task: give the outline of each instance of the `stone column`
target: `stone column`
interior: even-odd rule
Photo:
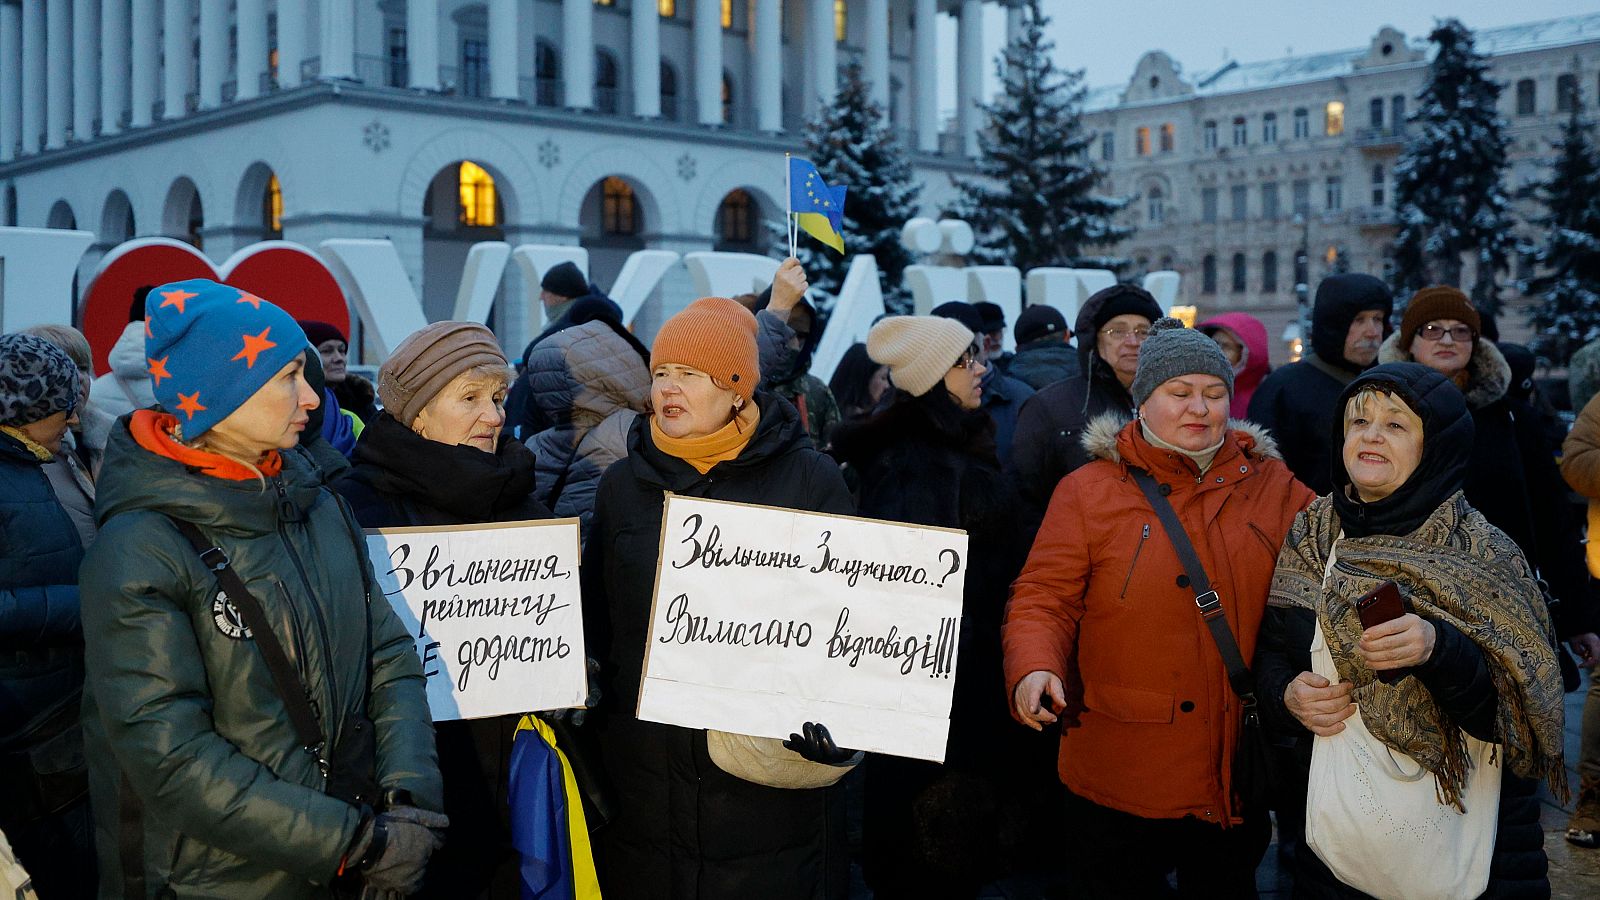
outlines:
[[[755,19],[750,30],[750,53],[754,63],[755,90],[753,95],[758,129],[767,132],[779,132],[783,131],[782,72],[783,52],[782,29],[782,0],[755,0]]]
[[[490,0],[488,27],[490,82],[490,96],[499,99],[517,99],[519,95],[518,74],[519,21],[517,0]]]
[[[22,4],[22,74],[21,83],[23,94],[21,121],[22,127],[22,145],[24,153],[38,153],[42,148],[41,139],[45,129],[46,117],[46,38],[45,12],[43,3],[37,1]]]
[[[981,111],[976,107],[982,98],[983,60],[983,0],[962,0],[958,30],[957,79],[958,125],[964,154],[974,158],[979,152],[977,138],[980,128]]]
[[[812,67],[812,78],[813,96],[808,99],[807,108],[813,110],[818,106],[831,104],[837,92],[837,47],[833,0],[810,0],[810,15],[807,28],[808,54]]]
[[[191,62],[192,56],[190,26],[191,7],[188,0],[162,0],[163,12],[163,119],[171,120],[186,115],[186,95],[191,85],[192,71]]]
[[[17,145],[21,135],[23,102],[22,82],[23,76],[22,43],[22,10],[20,5],[0,0],[0,163],[15,158]]]
[[[47,100],[46,119],[46,146],[53,149],[65,146],[66,134],[72,118],[72,77],[71,0],[48,0],[45,23],[46,33]]]
[[[594,107],[594,80],[595,46],[593,38],[593,0],[563,0],[562,72],[564,85],[564,106],[576,109],[589,109]]]
[[[72,53],[71,71],[73,106],[71,119],[74,139],[80,141],[92,139],[95,135],[94,121],[99,113],[100,97],[99,67],[101,60],[99,41],[99,0],[73,0],[71,41]]]
[[[935,154],[939,148],[939,121],[937,87],[937,0],[916,0],[912,55],[914,112],[913,120],[917,134],[916,143],[918,151]]]
[[[236,15],[237,43],[237,56],[235,70],[236,100],[250,99],[259,95],[264,74],[268,71],[268,40],[266,0],[237,0]]]
[[[634,1],[630,17],[631,31],[631,50],[633,65],[633,110],[635,115],[644,118],[655,118],[661,116],[660,79],[660,19],[657,3]]]
[[[438,0],[408,0],[406,21],[409,76],[409,86],[415,89],[436,91],[440,90],[439,73],[440,68],[438,27],[439,19]]]
[[[131,57],[129,95],[130,125],[136,127],[148,126],[153,120],[153,107],[158,91],[159,49],[157,5],[156,0],[133,0],[129,24]]]
[[[692,23],[693,39],[694,95],[696,99],[696,121],[703,125],[719,125],[723,123],[722,85],[723,63],[720,0],[695,0]]]
[[[118,132],[121,127],[120,119],[127,104],[131,77],[129,67],[130,44],[129,33],[130,0],[100,0],[100,66],[99,77],[101,134],[109,135]]]
[[[354,25],[355,21],[354,0],[321,0],[322,17],[321,30],[320,78],[351,79],[355,78],[354,65]]]
[[[222,83],[226,78],[228,65],[228,4],[224,2],[201,2],[199,23],[200,35],[200,71],[199,102],[201,108],[213,108],[220,105],[222,96]]]
[[[308,17],[306,0],[278,0],[277,36],[278,40],[278,85],[285,89],[299,86],[302,82],[301,68],[308,51],[307,27]]]
[[[888,0],[866,0],[865,9],[864,49],[865,53],[864,78],[868,81],[870,98],[882,108],[885,121],[889,121],[890,99],[890,86],[889,68],[890,46],[889,9]]]

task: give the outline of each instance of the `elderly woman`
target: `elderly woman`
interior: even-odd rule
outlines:
[[[1058,485],[1025,568],[1013,586],[1003,629],[1004,670],[1016,719],[1033,728],[1062,722],[1058,772],[1067,789],[1065,865],[1082,897],[1162,896],[1174,868],[1180,892],[1197,896],[1254,897],[1254,871],[1268,841],[1267,811],[1244,803],[1234,785],[1232,760],[1240,741],[1241,715],[1219,648],[1200,613],[1194,584],[1136,476],[1149,473],[1195,551],[1243,659],[1250,659],[1278,551],[1294,515],[1314,497],[1292,477],[1263,431],[1228,418],[1234,367],[1212,340],[1168,317],[1153,324],[1130,385],[1139,418],[1129,423],[1102,416],[1088,429],[1083,443],[1093,459]]]
[[[96,501],[103,529],[80,569],[87,672],[83,719],[97,829],[102,895],[326,897],[335,878],[379,892],[414,892],[445,821],[421,666],[413,641],[388,603],[371,589],[375,579],[360,531],[305,454],[292,451],[320,399],[302,376],[309,347],[295,320],[269,301],[209,280],[165,284],[151,294],[144,354],[161,411],[146,408],[121,419],[112,433]]]
[[[1491,874],[1484,896],[1549,896],[1535,781],[1548,777],[1558,789],[1563,783],[1561,682],[1547,613],[1523,556],[1512,541],[1469,504],[1462,491],[1472,452],[1474,426],[1465,401],[1443,376],[1418,364],[1382,364],[1350,382],[1339,401],[1343,412],[1331,495],[1320,498],[1296,518],[1278,562],[1257,656],[1259,693],[1267,722],[1298,743],[1300,765],[1310,766],[1311,744],[1344,736],[1352,721],[1436,779],[1435,802],[1456,804],[1484,770],[1467,764],[1468,737],[1496,745],[1502,773]],[[1295,859],[1297,897],[1361,897],[1315,854],[1301,851]],[[1409,612],[1364,629],[1354,601],[1387,580],[1397,584]],[[1337,678],[1313,672],[1312,650],[1325,644]],[[1390,870],[1429,865],[1429,858],[1382,858]],[[1410,675],[1387,685],[1375,679],[1385,672]],[[1380,847],[1377,853],[1404,853],[1401,843]],[[1354,834],[1326,836],[1335,843],[1359,838]]]
[[[601,716],[601,745],[619,802],[613,821],[596,835],[601,884],[607,898],[671,898],[711,900],[753,897],[804,900],[844,897],[849,885],[840,787],[783,788],[745,780],[711,762],[707,731],[640,721],[633,716],[639,695],[666,493],[846,515],[855,511],[838,468],[813,448],[793,406],[756,389],[759,377],[755,316],[731,299],[703,297],[667,321],[657,335],[651,358],[650,416],[637,419],[629,437],[629,455],[609,468],[600,483],[583,569],[587,639],[610,681]],[[824,765],[845,760],[819,740],[793,742],[808,760]],[[802,759],[779,746],[771,750],[802,766]]]
[[[63,443],[84,392],[70,356],[41,338],[22,334],[0,334],[0,798],[0,824],[42,896],[87,896],[94,891],[93,841],[79,719],[80,694],[84,678],[84,651],[79,615],[78,567],[93,537],[92,500],[74,480]]]
[[[22,333],[42,338],[67,354],[72,360],[78,371],[83,390],[82,399],[77,410],[78,423],[69,430],[73,453],[84,471],[91,477],[97,473],[107,439],[115,417],[90,399],[90,391],[94,379],[91,349],[86,337],[77,329],[70,326],[57,324],[43,324],[24,329]]]
[[[334,484],[363,528],[474,524],[549,518],[549,511],[534,498],[534,455],[502,430],[505,419],[503,407],[511,370],[492,332],[478,324],[448,321],[431,324],[408,337],[380,367],[377,388],[385,408],[364,430],[353,451],[352,468]],[[511,847],[507,802],[508,763],[518,715],[442,723],[435,727],[444,792],[444,812],[452,821],[444,847],[431,860],[424,893],[430,896],[476,896],[497,880],[514,886],[516,856]]]

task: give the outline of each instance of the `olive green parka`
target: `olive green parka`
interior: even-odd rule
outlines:
[[[333,747],[363,711],[376,726],[378,782],[386,789],[409,790],[418,806],[440,810],[442,790],[420,664],[411,638],[383,596],[366,601],[371,572],[359,531],[301,450],[285,451],[282,473],[262,483],[214,478],[140,446],[124,418],[113,429],[96,501],[102,532],[80,570],[87,668],[84,718],[103,897],[125,896],[124,848],[142,843],[142,874],[146,896],[299,898],[324,896],[361,820],[358,808],[326,794],[315,758],[302,748],[261,654],[219,592],[218,582],[167,516],[191,521],[223,549],[259,604],[309,692],[328,746]],[[139,807],[121,802],[131,788]]]

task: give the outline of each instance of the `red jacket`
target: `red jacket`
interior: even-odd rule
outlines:
[[[1102,416],[1086,431],[1083,442],[1095,459],[1059,483],[1024,570],[1013,586],[1002,633],[1008,696],[1028,673],[1044,669],[1063,678],[1069,696],[1057,768],[1067,788],[1095,803],[1147,818],[1193,817],[1225,825],[1240,821],[1231,794],[1231,763],[1241,715],[1218,650],[1196,607],[1193,591],[1177,583],[1183,569],[1167,535],[1127,469],[1131,462],[1171,488],[1169,497],[1218,595],[1246,662],[1251,659],[1278,553],[1294,516],[1315,497],[1281,462],[1267,434],[1239,421],[1204,475],[1189,458],[1151,446],[1137,425]]]

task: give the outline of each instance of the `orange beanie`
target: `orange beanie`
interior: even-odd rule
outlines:
[[[650,363],[652,368],[665,364],[685,365],[707,373],[749,401],[753,396],[760,378],[756,318],[750,311],[734,300],[717,297],[706,297],[695,301],[665,322],[655,337]]]

